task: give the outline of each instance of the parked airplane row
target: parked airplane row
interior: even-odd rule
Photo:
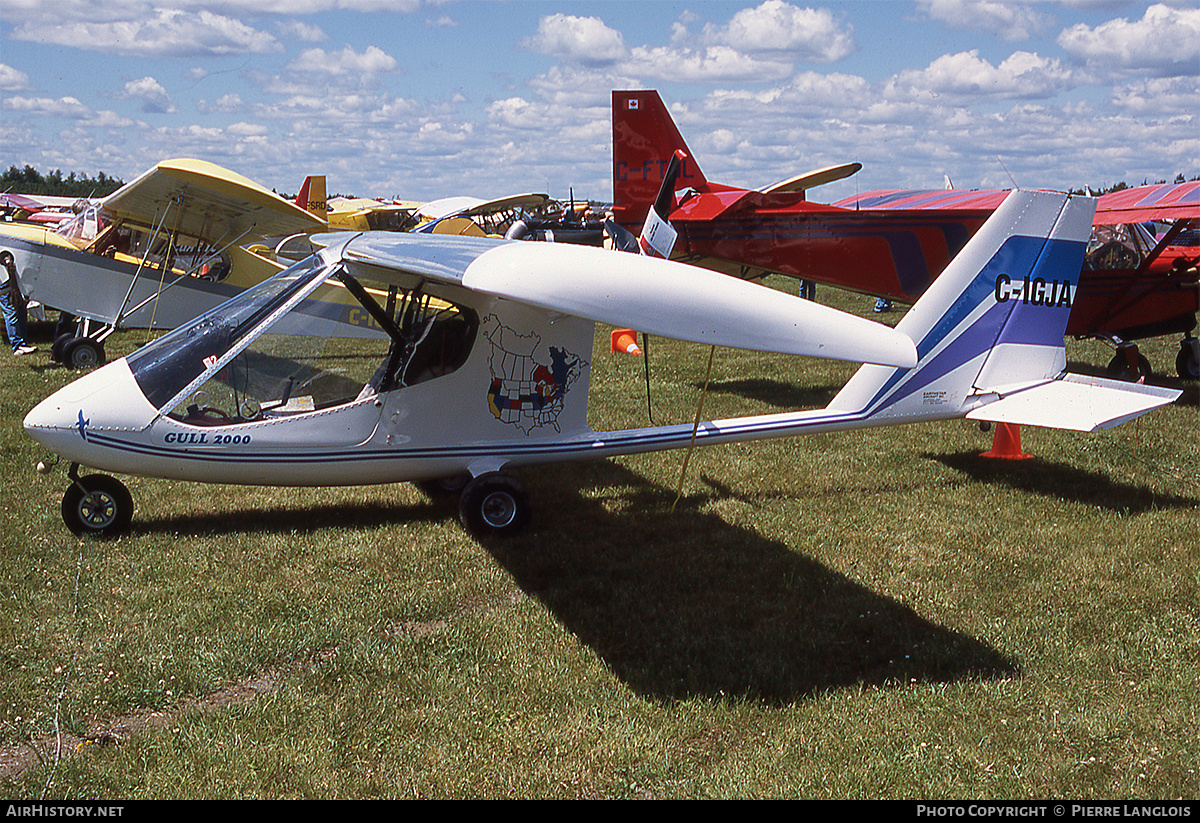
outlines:
[[[677,192],[661,215],[679,232],[675,258],[747,278],[775,272],[907,303],[917,299],[1010,192],[1005,190],[870,191],[826,205],[809,201],[809,189],[858,171],[858,164],[822,169],[758,191],[709,182],[656,91],[639,90],[613,92],[614,212],[618,223],[631,231],[642,225],[675,152],[686,155],[671,189]],[[1193,334],[1200,297],[1197,275],[1200,247],[1177,245],[1191,220],[1200,224],[1200,179],[1187,182],[1130,188],[1100,197],[1066,332],[1068,336],[1109,339],[1118,349],[1111,371],[1147,374],[1148,365],[1131,341],[1171,334],[1184,334],[1177,362],[1179,376],[1200,379],[1200,346]],[[1142,224],[1153,220],[1172,224],[1161,238],[1149,234]]]
[[[108,534],[129,526],[134,504],[126,487],[108,473],[80,474],[81,468],[186,481],[274,485],[349,485],[410,481],[459,490],[460,520],[475,535],[513,535],[534,512],[528,492],[510,471],[525,465],[952,418],[1089,431],[1114,426],[1176,400],[1179,390],[1066,374],[1064,338],[1081,295],[1097,206],[1095,198],[1031,191],[1004,192],[974,217],[953,209],[869,210],[811,204],[803,190],[846,169],[823,170],[756,193],[705,182],[684,146],[674,146],[661,165],[644,155],[636,171],[621,131],[631,128],[624,112],[650,112],[658,95],[618,91],[614,96],[614,216],[639,232],[628,254],[578,243],[530,243],[455,229],[452,220],[479,208],[461,203],[406,231],[336,230],[319,182],[310,178],[302,208],[244,179],[194,160],[164,163],[100,203],[91,240],[77,245],[63,233],[0,236],[0,252],[29,296],[111,329],[132,323],[175,330],[68,385],[31,409],[24,422],[27,433],[70,465],[61,515],[73,533]],[[597,322],[699,343],[865,363],[825,409],[617,431],[595,432],[586,421]],[[744,276],[756,267],[810,278],[810,258],[788,270],[780,225],[764,228],[770,213],[816,216],[828,230],[866,212],[857,229],[867,247],[874,235],[940,233],[947,255],[895,329],[772,289]],[[207,300],[191,318],[166,309],[169,289]],[[840,236],[841,267],[854,259],[850,236]],[[63,342],[61,354],[74,361],[81,337]],[[612,222],[614,240],[633,233]],[[720,271],[733,262],[742,278]],[[768,257],[749,258],[762,245]]]

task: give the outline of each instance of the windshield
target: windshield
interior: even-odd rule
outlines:
[[[236,342],[297,294],[319,285],[329,267],[317,255],[299,263],[138,350],[126,359],[140,387],[152,404],[160,409],[234,346]]]

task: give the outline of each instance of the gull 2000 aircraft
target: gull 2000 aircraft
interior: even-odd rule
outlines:
[[[906,303],[916,300],[1010,192],[1006,190],[873,191],[827,204],[808,201],[807,189],[858,172],[860,163],[819,170],[757,191],[708,181],[656,91],[639,90],[612,92],[614,218],[630,232],[642,225],[676,151],[687,154],[661,216],[679,232],[674,258],[746,278],[776,272]],[[1176,365],[1181,377],[1200,378],[1200,346],[1191,334],[1200,302],[1195,257],[1185,266],[1166,251],[1189,220],[1200,219],[1200,180],[1183,183],[1145,186],[1105,195],[1098,200],[1094,228],[1066,330],[1067,336],[1104,338],[1119,348],[1109,370],[1116,375],[1131,365],[1145,376],[1150,366],[1129,341],[1176,333],[1185,333]],[[1152,219],[1176,223],[1163,238],[1148,238],[1135,224]]]
[[[828,431],[957,418],[1089,431],[1113,426],[1175,400],[1179,391],[1065,374],[1063,332],[1092,221],[1093,199],[1021,191],[1010,195],[894,329],[756,284],[674,261],[583,246],[416,234],[376,233],[323,235],[320,252],[133,353],[88,374],[39,403],[23,420],[27,434],[71,464],[61,513],[72,532],[106,534],[129,525],[134,503],[124,485],[106,473],[80,475],[79,468],[196,482],[307,486],[456,480],[462,523],[475,535],[510,535],[528,523],[532,510],[529,493],[508,471],[522,466]],[[586,423],[595,322],[696,342],[865,363],[826,408],[615,431],[595,431]],[[375,337],[352,341],[278,332],[288,318],[319,320],[331,290],[352,295],[373,322]]]

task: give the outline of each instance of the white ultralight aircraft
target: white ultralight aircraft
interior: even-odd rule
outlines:
[[[1065,374],[1064,329],[1091,227],[1095,200],[1049,193],[1017,192],[1010,196],[894,329],[749,282],[664,259],[580,246],[396,233],[326,234],[318,253],[156,341],[65,386],[30,411],[23,424],[31,436],[71,465],[61,513],[74,533],[109,534],[130,524],[133,502],[123,484],[106,474],[79,475],[80,464],[109,472],[200,482],[292,486],[441,482],[460,488],[460,520],[475,535],[509,535],[523,527],[532,515],[529,494],[507,470],[525,465],[621,455],[700,445],[954,418],[1091,431],[1112,426],[1174,401],[1179,391]],[[825,409],[597,432],[586,421],[595,322],[702,343],[866,362]],[[288,333],[349,297],[358,302],[375,335],[354,340]]]

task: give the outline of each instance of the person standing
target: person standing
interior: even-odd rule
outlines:
[[[26,302],[20,291],[16,276],[15,267],[11,253],[5,252],[0,259],[0,311],[3,315],[6,336],[14,354],[20,356],[36,352],[37,348],[26,343]]]

